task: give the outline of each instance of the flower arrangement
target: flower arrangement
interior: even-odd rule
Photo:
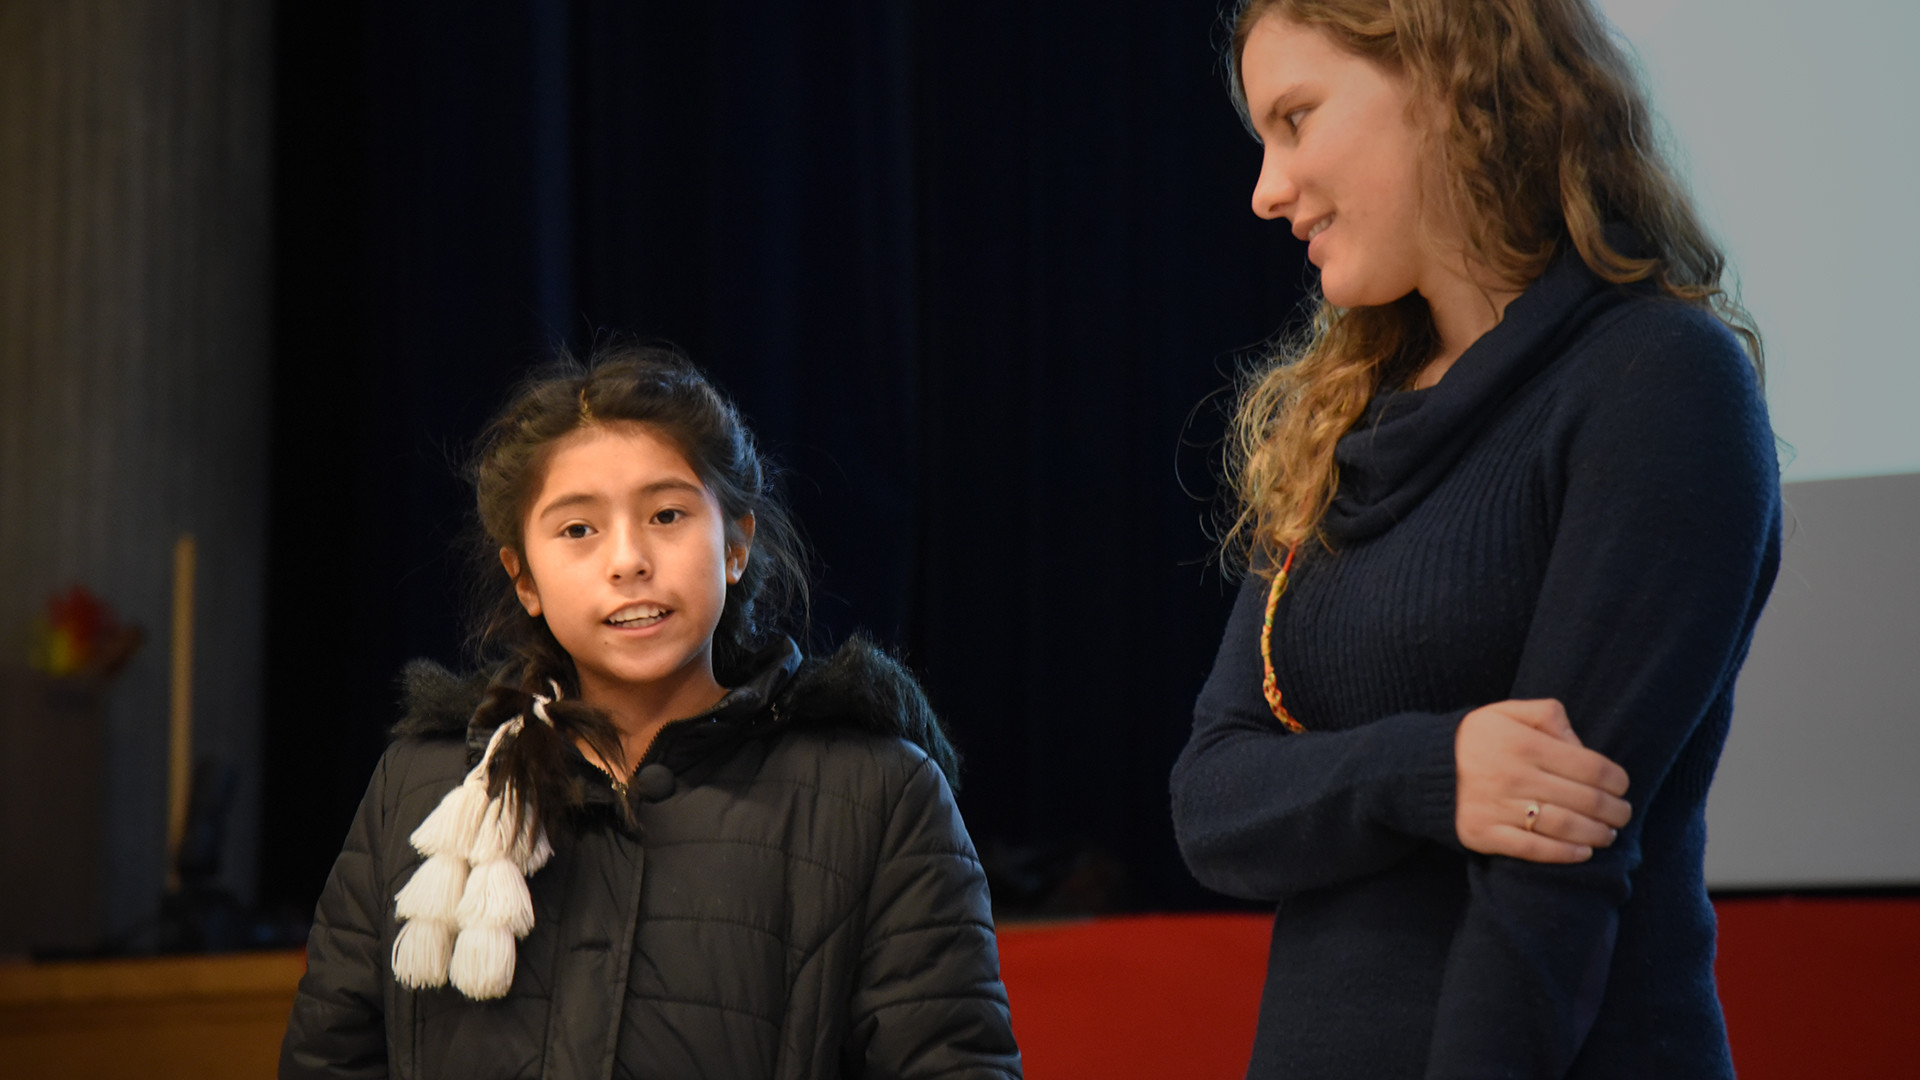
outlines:
[[[35,620],[29,657],[31,667],[57,678],[88,676],[105,679],[117,673],[137,650],[144,636],[140,626],[122,624],[111,607],[83,586],[76,585],[50,597],[42,614]]]

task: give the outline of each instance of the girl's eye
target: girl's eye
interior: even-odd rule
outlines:
[[[1284,118],[1290,129],[1297,130],[1301,121],[1307,113],[1306,108],[1298,108],[1287,113]]]
[[[569,539],[583,539],[591,532],[590,527],[583,523],[576,522],[566,525],[561,531],[562,536]]]
[[[671,524],[685,516],[685,511],[677,508],[665,508],[656,512],[654,519],[658,524]]]

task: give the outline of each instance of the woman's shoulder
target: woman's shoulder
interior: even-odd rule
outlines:
[[[1578,380],[1632,386],[1711,383],[1725,389],[1758,389],[1758,371],[1732,330],[1704,306],[1642,288],[1618,287],[1608,308],[1581,329],[1566,350],[1570,376]]]
[[[1746,512],[1737,521],[1765,523],[1777,516],[1779,485],[1778,452],[1757,368],[1728,326],[1699,305],[1637,290],[1580,330],[1546,381],[1550,413],[1545,434],[1537,443],[1560,477],[1615,485],[1615,496],[1665,505],[1707,489],[1729,497],[1740,492]]]
[[[1587,443],[1627,450],[1674,442],[1729,441],[1771,451],[1771,433],[1758,369],[1730,328],[1702,306],[1642,289],[1621,287],[1612,304],[1577,331],[1546,381],[1562,420]]]

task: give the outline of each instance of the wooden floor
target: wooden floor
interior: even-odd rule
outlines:
[[[0,963],[0,1073],[21,1080],[161,1080],[174,1077],[212,1080],[269,1078],[275,1074],[280,1041],[305,962],[302,951],[39,964]]]

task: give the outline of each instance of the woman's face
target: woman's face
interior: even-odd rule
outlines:
[[[1241,57],[1241,78],[1254,128],[1265,146],[1262,168],[1252,199],[1253,211],[1263,219],[1287,218],[1296,237],[1309,242],[1308,259],[1321,270],[1321,290],[1328,303],[1341,307],[1388,304],[1421,287],[1435,269],[1421,242],[1423,156],[1419,130],[1410,116],[1411,91],[1407,79],[1336,46],[1326,34],[1273,14],[1254,25]]]

